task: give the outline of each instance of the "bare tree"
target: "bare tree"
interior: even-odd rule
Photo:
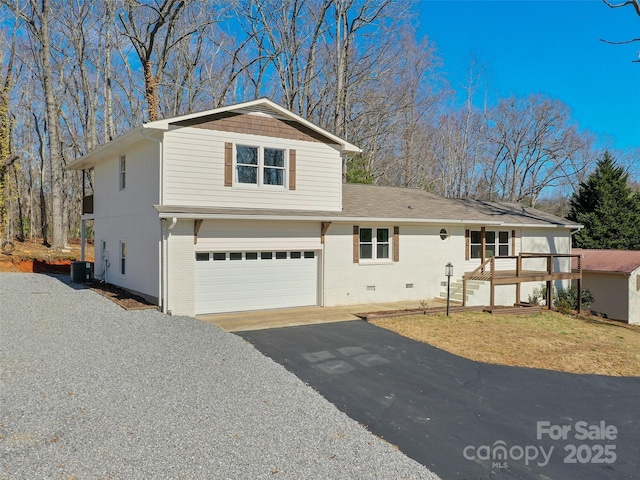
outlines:
[[[267,0],[250,0],[236,2],[236,11],[243,28],[255,47],[254,56],[259,62],[255,71],[256,85],[260,91],[262,80],[272,69],[279,88],[275,94],[287,108],[308,118],[312,113],[315,105],[315,88],[322,79],[321,71],[324,66],[318,64],[318,50],[329,27],[327,13],[332,3],[328,0]]]
[[[627,0],[621,3],[612,3],[606,0],[602,1],[609,7],[613,9],[620,8],[628,6],[632,6],[634,9],[636,14],[640,17],[640,0]],[[631,43],[640,42],[640,37],[621,41],[613,41],[602,39],[599,40],[606,43],[615,44],[627,44]],[[640,53],[637,59],[632,60],[633,63],[640,63]]]
[[[39,64],[40,78],[43,89],[47,123],[48,155],[51,171],[51,185],[52,199],[51,203],[52,223],[52,247],[57,248],[64,248],[67,243],[67,232],[64,228],[63,214],[64,198],[63,186],[64,180],[63,156],[58,114],[60,110],[53,79],[52,42],[50,27],[53,17],[51,6],[49,0],[30,0],[26,3],[20,4],[3,0],[5,5],[26,25],[28,31],[36,45]]]
[[[0,229],[3,229],[7,221],[7,208],[6,181],[7,169],[11,163],[16,160],[12,156],[12,119],[10,113],[10,99],[13,82],[14,72],[15,48],[15,30],[14,34],[5,68],[4,82],[0,86],[0,191]]]
[[[125,11],[118,14],[118,18],[122,27],[122,32],[130,41],[136,52],[143,69],[148,116],[148,120],[152,121],[159,118],[160,105],[159,88],[170,55],[173,49],[184,41],[189,41],[191,36],[200,36],[203,29],[214,21],[208,16],[200,16],[201,20],[197,23],[180,23],[181,18],[188,7],[198,6],[194,0],[154,0],[150,2],[138,0],[126,0]]]
[[[578,172],[586,168],[588,161],[581,154],[589,139],[582,135],[571,121],[569,108],[558,100],[553,100],[541,95],[531,95],[524,100],[513,97],[501,100],[489,113],[490,128],[489,135],[491,158],[485,168],[485,177],[489,198],[513,202],[527,202],[531,207],[535,205],[542,190],[566,182]]]

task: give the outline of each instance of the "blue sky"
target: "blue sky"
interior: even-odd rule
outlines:
[[[525,96],[531,93],[543,93],[563,101],[571,107],[574,118],[583,129],[589,129],[607,139],[617,148],[640,147],[640,63],[631,63],[639,56],[640,42],[626,45],[611,45],[600,42],[600,38],[615,41],[640,37],[640,19],[631,6],[612,10],[599,0],[535,1],[504,1],[420,0],[419,33],[427,35],[435,44],[451,87],[458,91],[468,73],[469,55],[473,54],[488,65],[482,94],[486,93],[490,103],[510,95]]]

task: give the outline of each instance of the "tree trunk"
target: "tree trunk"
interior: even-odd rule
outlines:
[[[41,21],[41,48],[40,52],[43,76],[42,81],[44,89],[47,120],[49,156],[51,167],[51,184],[52,200],[51,204],[52,222],[52,248],[64,248],[67,244],[67,233],[64,229],[63,214],[63,166],[61,142],[59,131],[58,114],[58,106],[53,84],[49,29],[50,11],[49,0],[42,0]]]
[[[155,76],[153,72],[153,63],[148,59],[144,64],[145,95],[148,107],[148,121],[156,121],[159,117],[159,105],[158,88]]]
[[[38,119],[34,111],[32,113],[34,120],[34,129],[39,142],[39,156],[40,160],[39,165],[39,175],[40,179],[39,184],[39,195],[40,217],[40,226],[43,246],[44,245],[48,247],[50,246],[48,239],[48,227],[46,209],[46,199],[44,189],[46,175],[45,174],[46,167],[45,158],[45,150],[44,141],[40,129]]]

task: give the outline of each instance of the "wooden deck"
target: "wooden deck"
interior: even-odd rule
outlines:
[[[486,260],[472,272],[463,275],[463,306],[466,305],[467,280],[489,281],[491,285],[490,307],[495,307],[495,285],[516,285],[516,296],[514,304],[520,304],[520,284],[527,282],[546,282],[548,292],[546,302],[549,310],[552,306],[552,282],[559,280],[576,280],[578,291],[581,292],[582,271],[581,266],[581,256],[577,254],[544,254],[522,253],[517,256],[499,257],[493,257]],[[529,269],[523,268],[523,263],[537,262],[546,264],[546,269]],[[577,258],[577,270],[572,270],[572,258]],[[581,307],[581,294],[579,294],[579,307]],[[500,262],[501,268],[497,268],[496,262]],[[504,268],[506,264],[514,268]]]
[[[537,270],[525,270],[518,272],[515,270],[497,270],[494,274],[493,282],[497,285],[512,284],[527,282],[542,282],[560,280],[569,280],[581,278],[581,274],[570,272],[556,272],[548,273],[547,271]]]

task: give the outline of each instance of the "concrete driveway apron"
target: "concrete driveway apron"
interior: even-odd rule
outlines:
[[[640,379],[568,374],[541,370],[490,365],[467,360],[427,345],[410,340],[362,321],[253,331],[238,333],[259,350],[294,373],[351,417],[445,479],[517,478],[522,479],[637,479],[640,471]]]

